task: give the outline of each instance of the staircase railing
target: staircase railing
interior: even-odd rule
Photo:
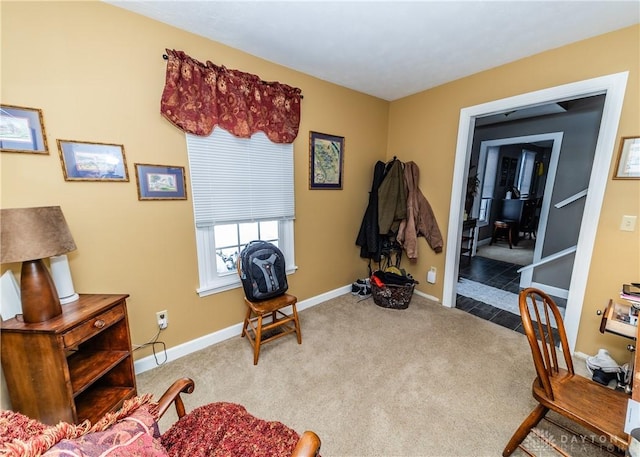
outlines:
[[[567,255],[571,254],[577,250],[577,245],[570,247],[565,249],[543,258],[536,262],[525,266],[524,266],[516,271],[519,273],[526,270],[532,269],[539,266],[556,260]]]

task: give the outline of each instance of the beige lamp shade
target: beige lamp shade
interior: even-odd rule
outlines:
[[[60,255],[75,250],[76,247],[60,206],[10,209],[2,209],[0,213],[0,235],[1,239],[0,263],[23,262],[21,272],[21,300],[24,323],[36,323],[45,321],[62,314],[59,297],[53,280],[42,260],[44,258]]]
[[[0,263],[11,263],[46,258],[67,253],[75,250],[76,246],[61,209],[59,206],[6,209],[0,210],[1,243],[0,258]]]

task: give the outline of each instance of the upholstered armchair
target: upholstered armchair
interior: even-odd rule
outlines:
[[[197,408],[187,414],[181,395],[193,392],[195,383],[189,378],[176,380],[155,404],[149,394],[127,400],[119,411],[107,414],[95,423],[70,424],[62,422],[54,426],[46,425],[15,412],[4,410],[0,411],[0,456],[47,457],[79,456],[84,457],[100,456],[191,457],[318,457],[321,439],[313,432],[307,431],[300,436],[294,430],[279,422],[259,419],[249,414],[243,406],[224,402],[211,403]],[[157,420],[174,404],[178,419],[165,433],[160,434]]]

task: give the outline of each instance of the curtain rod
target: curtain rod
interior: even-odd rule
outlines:
[[[164,60],[168,60],[168,56],[167,54],[163,54],[162,57]],[[301,94],[300,93],[300,98],[302,99],[305,97]]]

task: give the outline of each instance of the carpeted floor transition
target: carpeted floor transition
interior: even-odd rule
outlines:
[[[279,339],[263,347],[258,366],[253,366],[250,344],[238,336],[138,375],[138,392],[152,392],[157,398],[174,379],[185,376],[195,379],[195,393],[184,397],[187,410],[213,401],[228,401],[244,405],[251,414],[264,419],[280,421],[299,432],[312,429],[321,437],[323,457],[408,456],[498,456],[516,428],[536,405],[530,393],[534,372],[528,345],[523,335],[456,309],[448,309],[414,294],[408,310],[391,310],[376,306],[371,299],[361,301],[349,293],[300,312],[303,345],[296,344],[295,337]],[[543,421],[538,428],[540,437],[529,435],[526,445],[534,456],[556,455],[551,444],[561,446],[569,455],[596,457],[608,455],[598,437],[576,438],[560,428]],[[172,411],[159,422],[163,431],[176,419]],[[518,449],[515,456],[527,455]]]

